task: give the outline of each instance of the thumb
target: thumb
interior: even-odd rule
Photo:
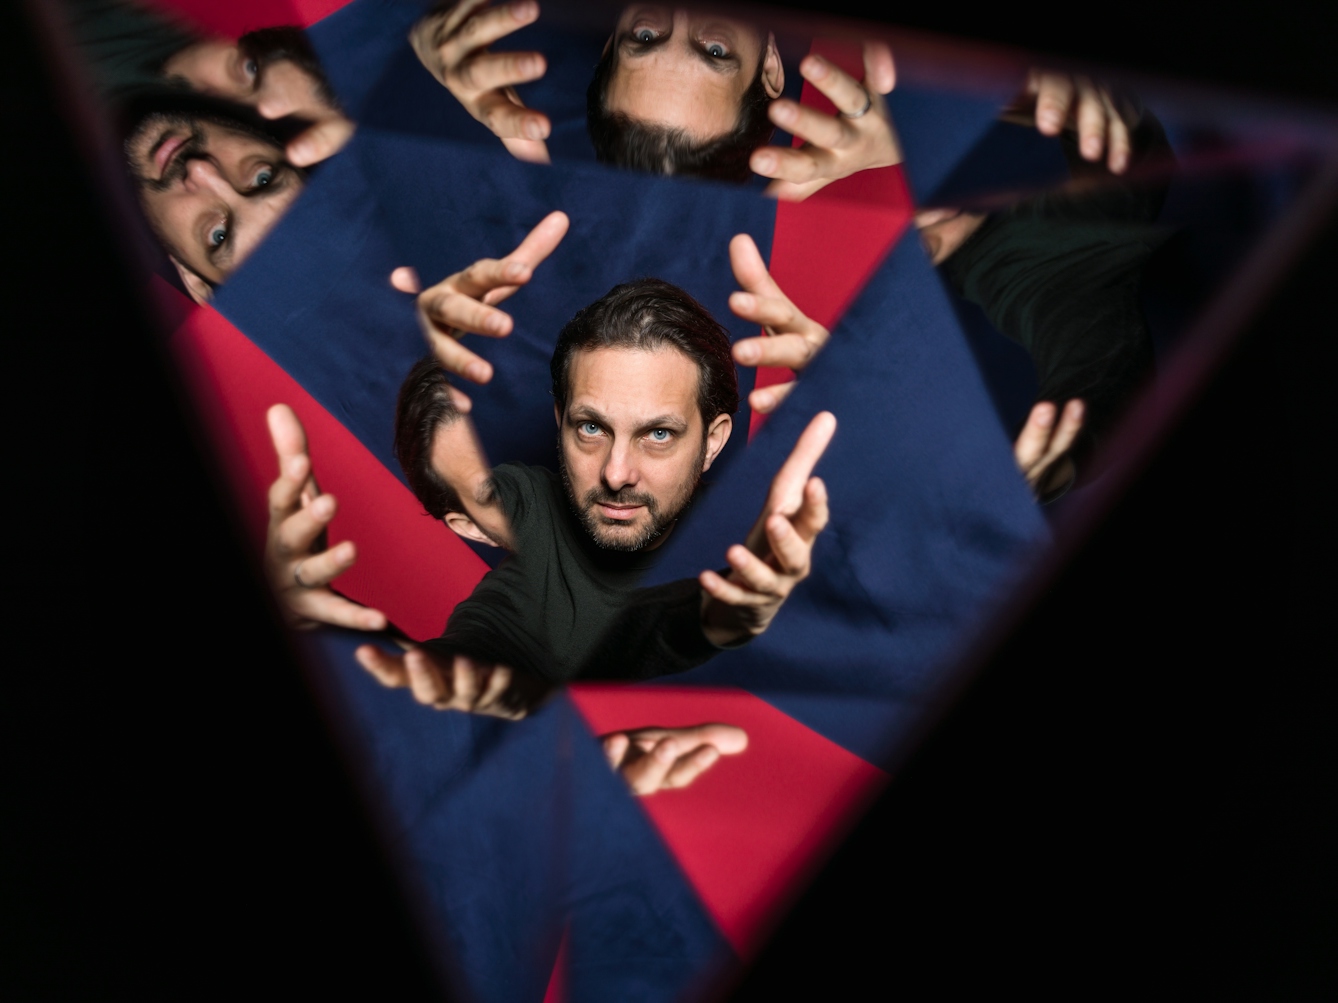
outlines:
[[[289,161],[297,167],[307,167],[329,158],[339,151],[352,137],[355,127],[350,120],[341,116],[334,116],[307,129],[288,143],[285,153]]]
[[[390,277],[391,284],[397,291],[417,295],[421,290],[421,282],[414,268],[407,266],[403,266],[393,270]]]

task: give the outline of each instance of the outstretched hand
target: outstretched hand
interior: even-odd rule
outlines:
[[[1132,151],[1131,129],[1118,109],[1109,90],[1085,76],[1032,69],[1017,103],[1005,111],[1005,118],[1012,119],[1022,115],[1020,121],[1025,123],[1028,115],[1042,135],[1057,136],[1068,126],[1077,132],[1080,155],[1088,161],[1099,162],[1105,155],[1106,165],[1112,173],[1121,174],[1128,168]]]
[[[567,232],[569,220],[565,213],[555,211],[544,218],[511,253],[500,259],[482,259],[422,292],[418,276],[412,268],[402,267],[391,273],[391,284],[401,292],[417,294],[417,312],[423,331],[444,369],[478,384],[485,384],[493,377],[492,365],[459,343],[466,333],[505,338],[513,328],[512,317],[495,306],[529,281],[536,267],[553,252]],[[457,407],[465,413],[469,410],[468,397],[453,393]]]
[[[321,494],[313,476],[304,429],[291,408],[279,403],[269,409],[267,420],[281,471],[269,490],[269,520],[264,563],[268,579],[287,617],[295,626],[308,627],[321,623],[364,630],[382,630],[388,625],[384,613],[362,606],[334,592],[328,585],[356,562],[356,546],[348,540],[326,550],[326,530],[338,507],[333,496]]]
[[[376,645],[366,644],[356,649],[355,656],[361,665],[383,685],[392,688],[408,688],[418,703],[440,710],[454,710],[514,720],[522,719],[548,690],[540,681],[522,677],[507,666],[480,661],[463,654],[447,655],[416,646],[409,647],[403,654],[391,654]]]
[[[749,743],[747,733],[736,726],[713,723],[691,727],[669,728],[649,727],[614,733],[602,737],[601,744],[611,767],[621,774],[636,795],[643,796],[662,790],[686,787],[714,765],[722,755],[734,755],[744,751]]]
[[[801,435],[788,459],[774,478],[763,510],[744,544],[732,546],[725,555],[731,569],[727,577],[707,569],[698,577],[703,590],[702,628],[709,641],[722,648],[764,632],[794,587],[810,574],[813,543],[829,521],[826,485],[811,473],[833,437],[837,423],[832,413],[823,411],[815,416]]]
[[[546,71],[546,60],[540,52],[489,52],[488,46],[538,19],[540,6],[533,0],[516,0],[493,8],[486,0],[465,0],[428,15],[415,24],[409,37],[412,48],[426,69],[455,96],[469,113],[502,140],[509,151],[519,159],[546,164],[550,160],[544,141],[551,133],[551,123],[545,114],[525,107],[514,89],[516,85],[540,79]]]
[[[1014,451],[1017,464],[1037,498],[1047,499],[1068,487],[1076,477],[1076,468],[1069,452],[1082,429],[1084,417],[1084,403],[1072,398],[1064,407],[1061,413],[1054,403],[1043,401],[1034,406],[1022,431],[1015,442]]]
[[[763,327],[769,335],[740,339],[732,348],[733,359],[740,365],[786,367],[797,371],[803,369],[816,355],[830,338],[828,330],[802,313],[783,292],[769,273],[752,237],[746,234],[738,234],[731,241],[729,249],[734,275],[744,290],[730,295],[729,306],[736,315]],[[752,390],[748,399],[752,410],[765,414],[774,411],[795,386],[794,381]]]
[[[885,97],[895,86],[895,68],[890,48],[882,42],[866,42],[863,51],[865,77],[861,83],[826,58],[810,53],[800,64],[800,74],[833,103],[839,114],[826,114],[788,99],[777,99],[769,106],[769,116],[776,125],[805,141],[799,149],[774,146],[758,148],[749,159],[753,172],[774,179],[767,192],[781,199],[800,201],[831,182],[863,170],[900,164],[903,156],[893,128]]]

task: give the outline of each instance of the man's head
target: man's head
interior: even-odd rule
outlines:
[[[163,74],[171,81],[181,83],[195,91],[253,107],[263,118],[276,119],[294,115],[314,122],[339,106],[309,39],[299,27],[283,26],[250,31],[235,41],[219,37],[203,39],[174,54],[163,65]]]
[[[648,5],[633,5],[623,10],[587,93],[588,127],[600,161],[667,174],[690,174],[740,182],[749,179],[748,156],[769,140],[773,127],[767,116],[768,104],[783,91],[784,72],[773,37],[750,24],[709,14]]]
[[[687,292],[660,280],[649,279],[620,285],[576,315],[561,332],[550,364],[562,473],[572,507],[595,542],[606,549],[634,551],[657,542],[688,505],[701,478],[727,443],[739,402],[737,380],[726,331]]]
[[[246,120],[239,111],[235,117],[214,106],[205,111],[189,100],[178,100],[170,110],[140,110],[123,147],[144,213],[177,267],[192,296],[202,302],[247,257],[289,207],[304,185],[304,173],[286,161],[282,145],[268,133],[262,120]]]

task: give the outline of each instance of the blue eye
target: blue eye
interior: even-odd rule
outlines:
[[[261,188],[271,183],[274,176],[273,170],[269,168],[265,168],[258,172],[253,183],[253,188]]]
[[[657,33],[651,29],[647,28],[641,28],[634,33],[635,39],[640,42],[647,43],[654,41],[657,37]]]
[[[255,59],[247,59],[244,64],[244,71],[248,77],[255,77],[258,72],[258,65]]]
[[[671,434],[668,430],[662,429],[656,429],[649,433],[650,438],[655,442],[662,443],[668,441]]]
[[[592,436],[599,434],[599,427],[594,422],[582,422],[578,427],[579,431],[583,434]]]
[[[223,226],[219,226],[211,230],[208,236],[208,241],[212,248],[218,248],[226,241],[227,235],[227,229]]]
[[[715,58],[723,58],[728,55],[727,51],[724,46],[719,43],[711,43],[706,46],[706,52],[711,56]]]

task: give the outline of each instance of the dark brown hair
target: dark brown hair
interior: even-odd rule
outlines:
[[[681,288],[658,279],[643,279],[615,286],[605,296],[579,311],[561,330],[550,365],[553,395],[560,409],[565,411],[569,395],[569,360],[574,351],[613,347],[651,350],[667,345],[684,352],[699,368],[698,404],[705,426],[721,413],[734,414],[739,406],[737,374],[731,355],[728,333],[705,308]]]
[[[432,517],[439,519],[451,512],[464,512],[458,493],[437,474],[432,464],[432,448],[437,431],[461,418],[449,394],[447,378],[435,356],[427,356],[417,362],[401,386],[396,405],[394,452],[414,494]]]

